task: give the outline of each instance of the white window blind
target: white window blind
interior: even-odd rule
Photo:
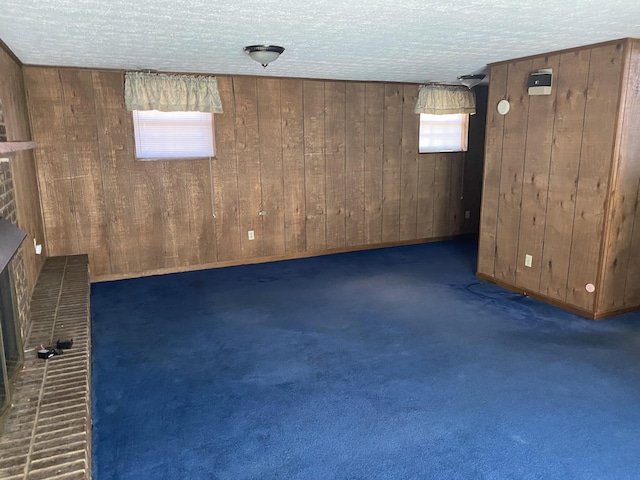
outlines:
[[[446,114],[442,115],[424,114],[420,114],[419,153],[425,153],[461,151],[466,151],[468,147],[468,114]]]
[[[140,111],[134,109],[133,116],[137,159],[173,159],[210,157],[214,156],[213,129],[213,114],[205,112],[163,112],[155,110]]]

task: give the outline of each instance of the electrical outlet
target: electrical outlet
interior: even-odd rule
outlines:
[[[532,255],[526,254],[525,257],[525,266],[531,268],[532,266]]]
[[[249,230],[248,233],[248,239],[250,240],[254,240],[255,236],[254,238],[254,230]]]
[[[470,219],[470,211],[468,210],[466,210],[464,214],[464,218],[466,219]]]
[[[37,243],[36,239],[35,238],[33,239],[35,252],[38,255],[42,254],[42,245]]]

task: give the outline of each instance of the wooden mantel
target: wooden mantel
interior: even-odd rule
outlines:
[[[0,142],[0,155],[28,149],[32,149],[36,147],[36,143],[32,141],[24,141],[20,142]]]

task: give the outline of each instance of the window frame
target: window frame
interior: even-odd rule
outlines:
[[[200,160],[204,159],[215,158],[216,152],[214,118],[214,114],[210,112],[186,112],[182,111],[170,112],[161,112],[157,110],[132,110],[132,115],[133,135],[136,161],[164,161],[187,160]],[[209,116],[211,131],[211,145],[210,147],[211,155],[206,154],[202,155],[193,155],[177,153],[165,156],[158,155],[150,156],[140,156],[139,137],[140,126],[138,120],[139,113],[145,113],[147,112],[156,112],[164,114],[196,113],[208,115]],[[167,124],[171,123],[167,120]]]

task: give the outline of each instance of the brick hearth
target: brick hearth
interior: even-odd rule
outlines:
[[[31,305],[31,330],[25,345],[26,349],[24,367],[15,380],[12,405],[0,430],[0,478],[7,480],[54,480],[91,479],[90,350],[89,276],[87,255],[51,258],[46,261],[33,294]],[[73,337],[73,346],[62,355],[46,360],[36,359],[36,351],[40,344],[50,345],[65,337]]]

